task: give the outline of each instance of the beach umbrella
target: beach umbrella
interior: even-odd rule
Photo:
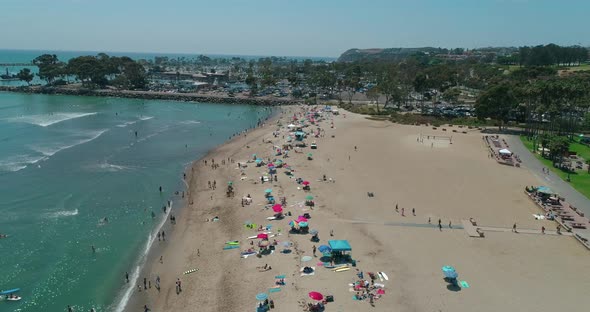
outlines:
[[[303,262],[307,262],[312,260],[313,258],[310,256],[305,256],[301,258],[302,263]]]
[[[292,227],[297,225],[297,222],[295,221],[290,221],[289,223],[290,227],[291,225]]]
[[[231,182],[230,180],[228,183],[229,186],[232,186],[233,184],[232,180]]]
[[[275,165],[273,163],[269,163],[267,166],[270,168],[274,167]]]
[[[313,235],[317,235],[319,232],[317,230],[313,229],[308,232]]]
[[[256,299],[259,301],[263,301],[267,299],[268,298],[268,294],[264,293],[260,293],[256,295]]]
[[[302,227],[307,227],[308,226],[308,222],[299,222],[299,226]]]
[[[267,189],[263,192],[267,193],[271,193],[272,191],[272,189],[268,188],[270,189]]]
[[[297,222],[308,222],[308,219],[304,218],[306,217],[300,216],[299,216],[297,220]]]
[[[283,211],[282,205],[278,204],[275,204],[272,208],[273,211],[277,213],[279,213]]]
[[[385,294],[385,293],[384,289],[378,289],[377,292],[377,294],[381,295]]]
[[[270,245],[270,242],[267,240],[263,240],[259,242],[258,245],[260,247],[266,247]]]
[[[257,159],[254,161],[258,164],[260,164],[262,161],[262,159]]]
[[[304,185],[308,185],[311,183],[308,181],[303,181],[302,184]]]
[[[309,201],[314,199],[314,197],[312,195],[308,195],[304,198]]]
[[[310,298],[314,300],[319,301],[323,300],[324,296],[322,294],[318,292],[313,291],[308,294]]]
[[[268,239],[268,234],[264,233],[259,233],[257,236],[258,239],[264,239],[264,240]]]
[[[445,276],[445,277],[449,278],[454,279],[458,277],[458,273],[455,271],[443,271],[443,272]]]
[[[448,271],[455,271],[455,268],[451,266],[443,266],[442,269],[443,272]]]
[[[331,250],[331,248],[329,246],[325,245],[320,245],[318,249],[319,251],[323,253],[328,252],[332,251]]]

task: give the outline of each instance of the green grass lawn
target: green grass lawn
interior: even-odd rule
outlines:
[[[590,64],[583,64],[579,66],[563,67],[553,66],[558,70],[579,71],[583,71],[590,70]],[[521,68],[519,65],[508,65],[508,70],[511,72]]]
[[[585,170],[577,170],[576,173],[570,173],[570,184],[581,193],[588,198],[590,198],[590,174]],[[551,160],[543,158],[539,153],[535,153],[535,157],[541,161],[543,165],[551,170],[559,176],[565,181],[567,181],[567,172],[557,168],[553,167]],[[570,151],[574,151],[578,153],[579,156],[585,159],[590,159],[590,147],[581,144],[576,142],[571,144]],[[521,140],[525,146],[531,152],[533,148],[533,142],[529,140],[524,136],[521,136]]]

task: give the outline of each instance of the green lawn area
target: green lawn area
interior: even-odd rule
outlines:
[[[570,184],[577,190],[581,193],[588,198],[590,198],[590,174],[585,170],[577,170],[576,173],[570,173]],[[544,165],[555,173],[559,176],[565,181],[567,181],[567,172],[563,171],[560,169],[553,167],[551,160],[543,158],[539,153],[535,153],[535,157],[541,161]],[[578,155],[585,159],[590,159],[590,147],[581,144],[576,142],[571,144],[570,151],[574,151],[578,153]],[[524,136],[521,136],[521,140],[528,150],[532,152],[533,146],[533,142],[529,140]]]
[[[556,69],[559,70],[578,71],[583,71],[590,70],[590,64],[583,64],[579,66],[563,67],[559,67],[555,66]],[[508,65],[508,70],[511,72],[521,68],[519,65]]]

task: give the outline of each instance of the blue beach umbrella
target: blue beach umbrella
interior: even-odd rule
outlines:
[[[270,189],[266,189],[265,192],[266,193],[271,193],[272,191],[272,189],[268,188]]]
[[[267,299],[268,298],[268,294],[264,293],[260,293],[256,295],[256,299],[259,301],[263,301]]]
[[[326,245],[323,245],[319,246],[318,250],[322,253],[326,252],[330,252],[331,250],[332,249],[328,246]]]
[[[458,273],[455,271],[443,271],[444,275],[448,278],[455,279],[458,277]]]
[[[299,222],[299,226],[302,227],[307,227],[308,225],[308,223],[306,222]]]
[[[454,272],[456,271],[454,267],[450,266],[443,266],[442,269],[443,272],[452,272],[450,271]]]
[[[257,159],[254,161],[258,164],[262,162],[262,159]]]

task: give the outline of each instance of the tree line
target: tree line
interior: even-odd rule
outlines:
[[[510,65],[529,66],[578,66],[588,61],[588,49],[580,46],[572,46],[566,47],[553,44],[549,44],[545,45],[540,45],[531,47],[527,46],[520,47],[517,53],[508,56],[498,57],[498,63]]]
[[[101,52],[96,56],[81,56],[69,59],[67,63],[60,61],[56,55],[44,54],[34,59],[33,63],[39,67],[38,77],[46,81],[48,85],[54,85],[65,84],[70,78],[80,82],[86,87],[96,87],[103,88],[109,85],[124,89],[144,89],[147,84],[146,72],[143,66],[129,57],[113,57]],[[32,79],[32,77],[26,76],[23,72],[23,78]]]

